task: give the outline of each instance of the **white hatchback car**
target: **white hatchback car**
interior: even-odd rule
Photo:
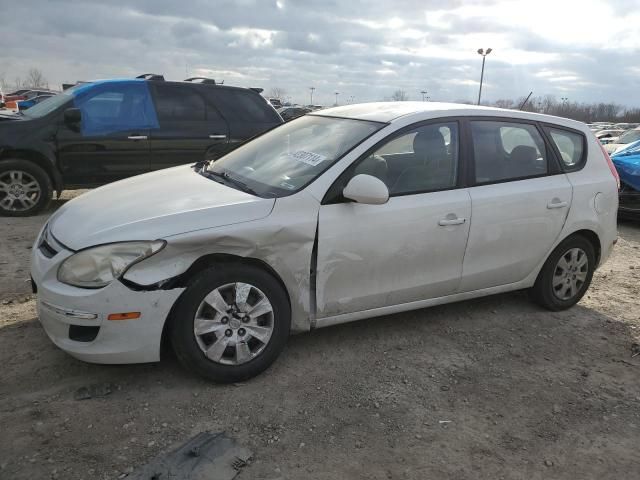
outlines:
[[[530,289],[534,299],[550,310],[562,310],[578,302],[589,286],[595,268],[609,256],[616,239],[617,186],[615,169],[587,125],[570,120],[522,112],[454,104],[398,102],[351,105],[309,114],[266,133],[213,163],[167,169],[113,183],[68,202],[51,217],[34,245],[31,270],[41,323],[55,344],[77,358],[96,363],[127,363],[159,361],[162,341],[167,339],[186,368],[218,382],[240,381],[260,373],[278,357],[290,333],[513,290]]]

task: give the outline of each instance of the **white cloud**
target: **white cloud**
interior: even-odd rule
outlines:
[[[335,100],[333,93],[339,86],[342,98],[353,96],[360,100],[379,100],[402,88],[414,99],[420,99],[420,90],[428,90],[432,99],[451,100],[477,97],[481,60],[477,48],[494,48],[486,60],[486,99],[518,97],[534,89],[536,95],[571,93],[572,99],[640,104],[640,68],[635,65],[640,49],[640,12],[632,0],[470,0],[447,2],[440,0],[377,0],[342,2],[335,0],[231,0],[175,2],[167,0],[96,0],[70,1],[31,0],[12,4],[12,18],[29,18],[29,22],[0,22],[0,75],[10,82],[33,66],[41,68],[52,84],[83,79],[129,76],[148,71],[164,73],[168,78],[183,79],[186,70],[243,86],[284,87],[294,100],[307,101],[309,85],[316,86],[314,101],[330,104]]]

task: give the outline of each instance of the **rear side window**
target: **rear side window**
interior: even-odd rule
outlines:
[[[228,120],[235,121],[262,123],[267,123],[280,122],[275,110],[261,97],[248,91],[214,87],[207,90],[207,95]]]
[[[163,84],[155,84],[155,99],[158,118],[161,124],[164,122],[189,121],[205,122],[206,117],[206,110],[204,100],[194,89],[179,85]]]
[[[562,162],[566,169],[576,169],[581,167],[583,161],[584,145],[584,138],[582,135],[575,132],[553,128],[548,128],[548,131],[552,139],[560,154]]]
[[[528,124],[523,124],[512,122],[480,121],[471,121],[475,170],[475,182],[481,184],[515,180],[545,175],[548,171],[547,162],[547,154],[543,138],[535,126]]]

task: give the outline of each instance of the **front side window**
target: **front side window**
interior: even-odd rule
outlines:
[[[389,189],[390,196],[395,196],[454,188],[457,182],[458,162],[458,127],[456,122],[425,125],[411,130],[396,137],[379,148],[371,155],[361,161],[354,169],[354,175],[361,174],[367,174],[375,176],[384,182]]]
[[[93,87],[80,89],[71,92],[74,97],[74,106],[82,111],[81,130],[82,135],[104,135],[135,130],[143,130],[157,127],[157,120],[150,97],[148,88],[144,82],[134,83],[112,83],[100,84]],[[45,105],[46,101],[39,105]]]
[[[583,156],[584,147],[583,136],[577,133],[571,132],[569,131],[550,128],[549,132],[553,141],[560,152],[562,162],[567,167],[574,167],[580,164]]]
[[[305,116],[293,122],[284,124],[245,144],[218,160],[209,164],[203,173],[222,182],[228,182],[230,186],[243,185],[258,195],[264,197],[277,197],[289,195],[301,189],[315,179],[348,151],[385,125],[375,122],[316,116]]]
[[[471,125],[476,183],[483,184],[545,175],[547,171],[547,154],[543,138],[534,125],[507,122],[487,121],[472,121]]]

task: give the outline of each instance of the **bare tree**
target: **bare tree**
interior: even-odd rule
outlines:
[[[269,92],[269,98],[273,98],[281,100],[283,100],[286,94],[286,90],[280,87],[272,87]]]
[[[499,108],[501,108],[510,109],[514,107],[514,101],[511,99],[498,99],[500,100],[496,100],[494,105]]]
[[[40,69],[36,68],[30,68],[27,74],[27,77],[25,81],[25,86],[36,88],[40,88],[48,86],[48,83],[43,73]]]
[[[393,101],[406,101],[408,100],[408,96],[406,92],[402,89],[398,89],[392,94],[391,99]]]

